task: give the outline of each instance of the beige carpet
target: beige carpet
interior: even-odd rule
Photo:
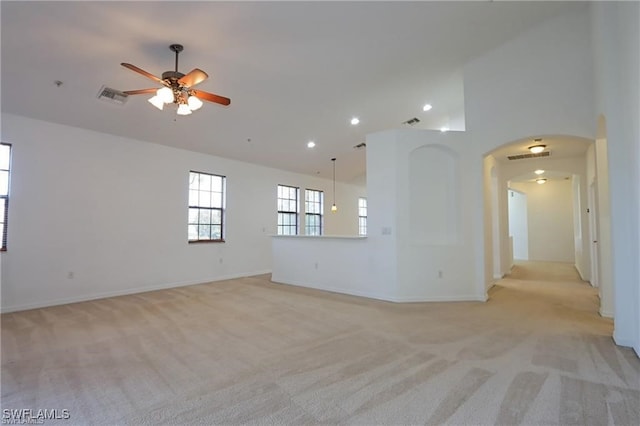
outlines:
[[[69,409],[70,419],[45,424],[338,424],[383,425],[426,424],[479,425],[505,424],[572,425],[639,425],[640,389],[640,361],[630,349],[616,347],[611,340],[612,322],[597,315],[597,292],[578,278],[571,264],[521,264],[492,290],[488,303],[394,304],[270,283],[267,275],[2,315],[2,409]]]

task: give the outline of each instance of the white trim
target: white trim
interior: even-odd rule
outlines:
[[[605,311],[600,308],[599,312],[600,316],[604,317],[605,318],[614,318],[614,316],[613,312]]]
[[[289,285],[334,293],[342,294],[390,302],[399,303],[437,302],[451,302],[474,301],[486,302],[489,299],[485,293],[483,296],[471,295],[440,296],[427,298],[421,297],[396,297],[364,291],[355,290],[325,286],[321,286],[293,281],[284,280],[277,277],[272,277],[272,282],[279,284]]]
[[[298,282],[294,280],[292,281],[280,279],[272,276],[272,282],[279,284],[295,286],[334,293],[360,297],[362,297],[384,301],[394,301],[387,296],[379,294],[369,292],[365,291],[351,290],[346,290],[342,288],[336,288],[332,287],[315,285],[307,283]]]
[[[614,332],[614,334],[613,339],[616,345],[624,347],[634,348],[635,351],[634,343],[630,340],[622,339],[617,339]]]
[[[265,270],[246,273],[233,274],[202,279],[171,283],[132,288],[122,290],[98,293],[78,297],[64,298],[41,302],[4,307],[0,308],[0,313],[7,313],[55,306],[101,299],[120,296],[143,293],[154,291],[188,286],[247,277],[270,273],[272,270]]]
[[[584,273],[581,270],[578,264],[574,262],[574,266],[578,273],[582,281],[589,282],[592,286],[593,288],[593,284],[592,284],[590,279],[586,279],[585,277],[586,277]]]
[[[442,296],[425,298],[417,297],[408,297],[394,298],[389,300],[398,303],[405,303],[428,302],[467,302],[471,301],[480,302],[486,302],[488,299],[486,295],[482,296],[472,295],[458,295],[454,296]]]

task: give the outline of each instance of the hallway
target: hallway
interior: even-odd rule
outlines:
[[[498,282],[489,292],[490,299],[499,303],[505,309],[513,308],[514,314],[531,315],[535,316],[527,325],[548,333],[547,327],[551,326],[556,331],[579,331],[594,335],[611,337],[613,330],[613,320],[601,317],[598,313],[599,305],[598,289],[583,281],[572,264],[559,262],[516,261],[510,274]]]

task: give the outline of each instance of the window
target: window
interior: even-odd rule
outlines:
[[[278,211],[277,228],[277,235],[298,235],[298,208],[299,188],[283,185],[278,185],[277,190],[277,207]]]
[[[321,191],[305,189],[305,235],[322,235],[323,202],[323,192]]]
[[[224,226],[225,193],[226,177],[198,172],[191,171],[189,175],[189,192],[188,233],[188,238],[189,242],[224,242]]]
[[[367,235],[367,198],[358,198],[358,223],[359,235],[363,236]]]
[[[11,145],[4,143],[0,143],[0,220],[1,244],[0,251],[6,251],[7,245],[7,229],[8,209],[9,193],[10,171],[10,165]]]

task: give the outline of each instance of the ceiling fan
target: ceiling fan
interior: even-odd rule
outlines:
[[[186,75],[178,71],[178,55],[185,48],[179,44],[173,44],[169,46],[171,51],[175,52],[175,71],[167,71],[162,74],[162,78],[159,78],[148,72],[128,63],[121,63],[121,65],[150,79],[164,86],[159,89],[153,88],[125,91],[126,95],[149,94],[154,93],[155,95],[148,101],[153,105],[162,111],[164,105],[173,103],[178,105],[177,115],[187,115],[201,107],[203,100],[227,106],[230,104],[230,99],[225,97],[200,90],[193,89],[192,87],[202,82],[208,78],[208,74],[196,67]]]

